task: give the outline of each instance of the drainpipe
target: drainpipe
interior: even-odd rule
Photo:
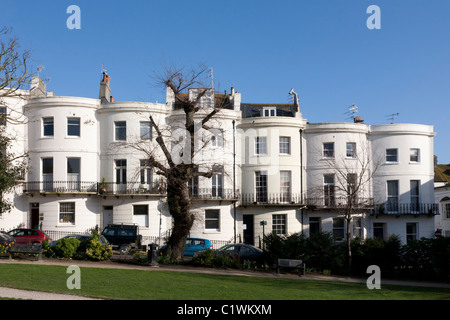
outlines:
[[[235,146],[235,120],[232,120],[233,132],[233,203],[234,223],[234,243],[236,243],[236,196],[236,181],[235,162],[236,153]]]
[[[303,129],[299,129],[300,141],[300,188],[301,212],[301,232],[303,235],[304,222],[304,218],[303,214],[304,214],[303,194],[303,140]]]

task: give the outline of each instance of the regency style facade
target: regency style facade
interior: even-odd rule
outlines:
[[[402,241],[434,236],[434,218],[439,210],[434,203],[433,182],[433,126],[410,124],[369,125],[357,119],[351,123],[308,123],[301,113],[295,94],[293,104],[263,104],[241,103],[241,94],[232,89],[229,94],[217,94],[210,88],[202,101],[203,115],[219,100],[226,102],[211,121],[209,130],[198,131],[199,150],[194,161],[214,171],[212,178],[198,177],[189,183],[196,220],[190,236],[227,241],[239,241],[259,245],[263,233],[274,232],[281,234],[303,233],[307,236],[316,231],[332,232],[337,241],[345,238],[345,222],[341,213],[347,202],[345,188],[355,187],[357,181],[363,181],[352,221],[352,237],[387,237],[393,234],[399,235]],[[161,156],[155,142],[155,133],[149,120],[150,114],[162,128],[167,129],[167,137],[173,156],[179,156],[184,134],[179,129],[183,117],[182,110],[177,110],[173,94],[167,89],[166,103],[116,102],[111,95],[110,76],[102,74],[99,99],[57,96],[46,91],[44,83],[36,76],[26,99],[8,98],[3,101],[7,115],[21,114],[25,121],[7,127],[16,134],[15,152],[27,152],[29,159],[29,169],[22,182],[10,196],[15,209],[0,216],[0,229],[9,230],[17,226],[38,227],[46,231],[83,232],[95,226],[102,228],[110,223],[137,223],[145,240],[154,241],[170,233],[172,225],[165,198],[165,181],[147,161],[148,155]],[[191,89],[188,94],[194,98],[197,90]],[[370,159],[370,164],[365,167],[363,159]]]

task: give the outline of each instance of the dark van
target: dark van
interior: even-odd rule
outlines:
[[[122,253],[128,253],[131,248],[140,249],[142,241],[142,237],[139,233],[138,225],[116,224],[110,224],[102,230],[102,235],[112,244],[113,250],[118,250]]]

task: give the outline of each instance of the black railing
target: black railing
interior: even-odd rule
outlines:
[[[23,193],[34,193],[36,192],[41,193],[97,193],[97,182],[87,181],[33,181],[31,182],[24,182],[23,187]]]
[[[238,200],[239,198],[239,190],[235,190],[237,191],[235,193],[233,189],[217,188],[195,188],[190,190],[190,195],[192,199],[203,199],[208,200],[206,199],[232,200]]]
[[[64,193],[92,193],[104,196],[111,195],[151,195],[166,196],[166,183],[158,181],[148,184],[137,182],[118,183],[112,182],[97,182],[75,181],[34,181],[23,183],[23,193],[55,193],[59,194]],[[198,199],[239,200],[239,190],[220,188],[196,188],[190,191],[190,195],[192,199]]]
[[[243,193],[241,196],[241,205],[303,205],[303,198],[300,193]]]
[[[344,210],[350,208],[360,210],[368,210],[372,209],[374,205],[373,198],[355,198],[352,200],[347,197],[310,197],[306,199],[306,205],[308,209],[325,209]]]
[[[385,202],[387,203],[375,204],[373,212],[376,215],[382,214],[393,215],[439,215],[439,205],[434,203],[401,203]]]
[[[161,182],[157,181],[156,182],[150,183],[130,182],[124,183],[108,182],[104,182],[98,183],[98,193],[101,195],[136,195],[140,194],[147,195],[165,195],[166,191],[166,184]]]

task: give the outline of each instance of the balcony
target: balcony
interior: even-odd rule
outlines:
[[[231,200],[231,201],[240,199],[239,198],[239,190],[235,190],[237,191],[235,193],[233,189],[229,189],[221,188],[223,189],[209,188],[194,188],[196,189],[191,189],[190,192],[191,199],[196,200]]]
[[[373,214],[378,215],[384,215],[382,214],[389,215],[439,215],[439,205],[434,203],[395,203],[385,202],[387,203],[375,204],[373,211]]]
[[[348,197],[316,197],[314,198],[306,198],[306,204],[307,208],[313,210],[338,210],[343,211],[351,206],[352,210],[361,211],[365,211],[373,209],[373,198],[355,198],[353,204],[349,204]]]
[[[150,196],[166,196],[166,184],[160,181],[156,181],[150,184],[143,184],[139,182],[118,183],[112,182],[100,182],[72,181],[34,181],[23,183],[23,193],[31,195],[37,193],[44,195],[51,194],[97,194],[104,197],[109,196],[137,195]],[[235,193],[233,189],[197,188],[189,191],[192,200],[239,200],[239,189]]]
[[[302,195],[299,193],[243,193],[241,196],[241,205],[245,206],[254,205],[279,206],[300,206],[304,204]]]
[[[23,192],[27,194],[39,193],[44,194],[56,194],[67,193],[71,194],[75,193],[90,194],[97,194],[97,182],[87,181],[33,181],[29,182],[23,182]]]

